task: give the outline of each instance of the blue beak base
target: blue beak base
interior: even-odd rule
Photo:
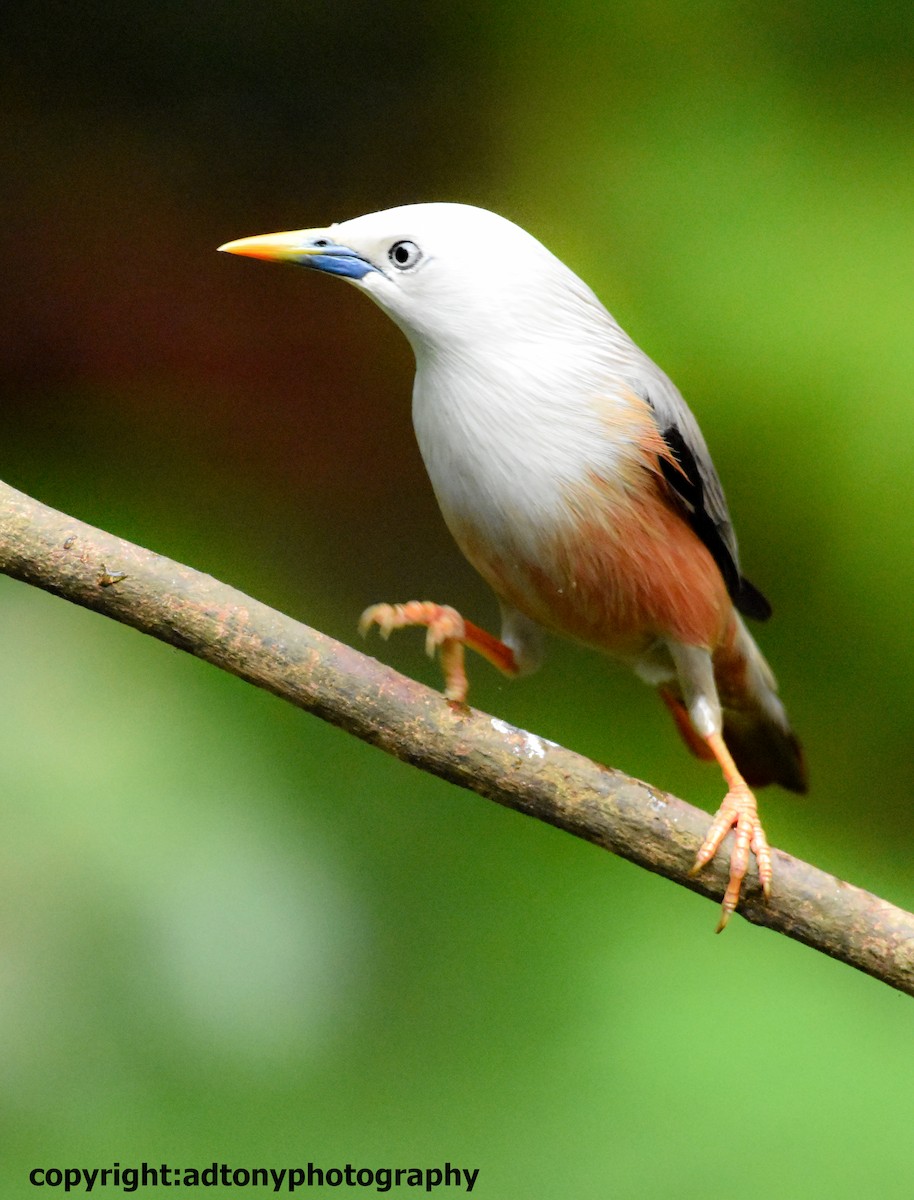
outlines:
[[[301,266],[350,279],[359,280],[377,268],[350,248],[329,243],[325,246],[307,250],[298,257],[290,260]]]

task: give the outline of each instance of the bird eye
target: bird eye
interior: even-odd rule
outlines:
[[[413,241],[404,240],[394,244],[389,251],[388,257],[392,264],[400,270],[407,270],[416,265],[422,256],[421,251]]]

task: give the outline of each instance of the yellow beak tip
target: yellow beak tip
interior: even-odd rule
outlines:
[[[218,252],[223,252],[231,254],[267,260],[277,258],[281,256],[275,244],[270,244],[266,238],[250,237],[235,240],[225,243],[218,247]]]
[[[299,230],[246,237],[227,242],[218,247],[218,251],[268,261],[300,261],[302,257],[316,252],[309,245],[309,240],[321,234],[322,230]]]

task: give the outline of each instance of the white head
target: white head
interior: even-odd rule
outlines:
[[[578,277],[531,235],[504,218],[481,208],[451,203],[431,203],[404,206],[367,215],[326,227],[247,238],[219,247],[224,251],[260,258],[285,261],[340,276],[368,293],[404,331],[419,356],[426,349],[453,349],[460,343],[482,346],[495,339],[503,346],[507,335],[522,342],[539,342],[565,336],[575,340],[595,318],[602,324],[608,318],[604,309]]]
[[[445,517],[470,558],[486,573],[469,546],[479,539],[502,547],[506,561],[533,549],[542,529],[551,528],[567,508],[567,489],[593,476],[612,477],[621,458],[641,453],[631,433],[632,382],[658,370],[635,347],[583,282],[529,233],[492,212],[449,202],[396,207],[329,226],[242,239],[220,247],[231,253],[292,263],[341,277],[367,293],[401,327],[412,345],[418,362],[413,394],[413,419],[420,448]]]

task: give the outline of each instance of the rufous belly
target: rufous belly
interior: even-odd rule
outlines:
[[[721,643],[731,620],[732,608],[723,579],[709,551],[664,494],[662,482],[645,473],[644,483],[634,495],[621,495],[614,490],[609,502],[589,480],[579,496],[569,496],[569,518],[556,527],[542,531],[535,554],[530,551],[530,537],[514,540],[508,534],[498,546],[484,542],[467,521],[452,522],[452,529],[463,552],[501,599],[548,629],[622,658],[638,659],[656,640],[668,638],[714,651]]]

